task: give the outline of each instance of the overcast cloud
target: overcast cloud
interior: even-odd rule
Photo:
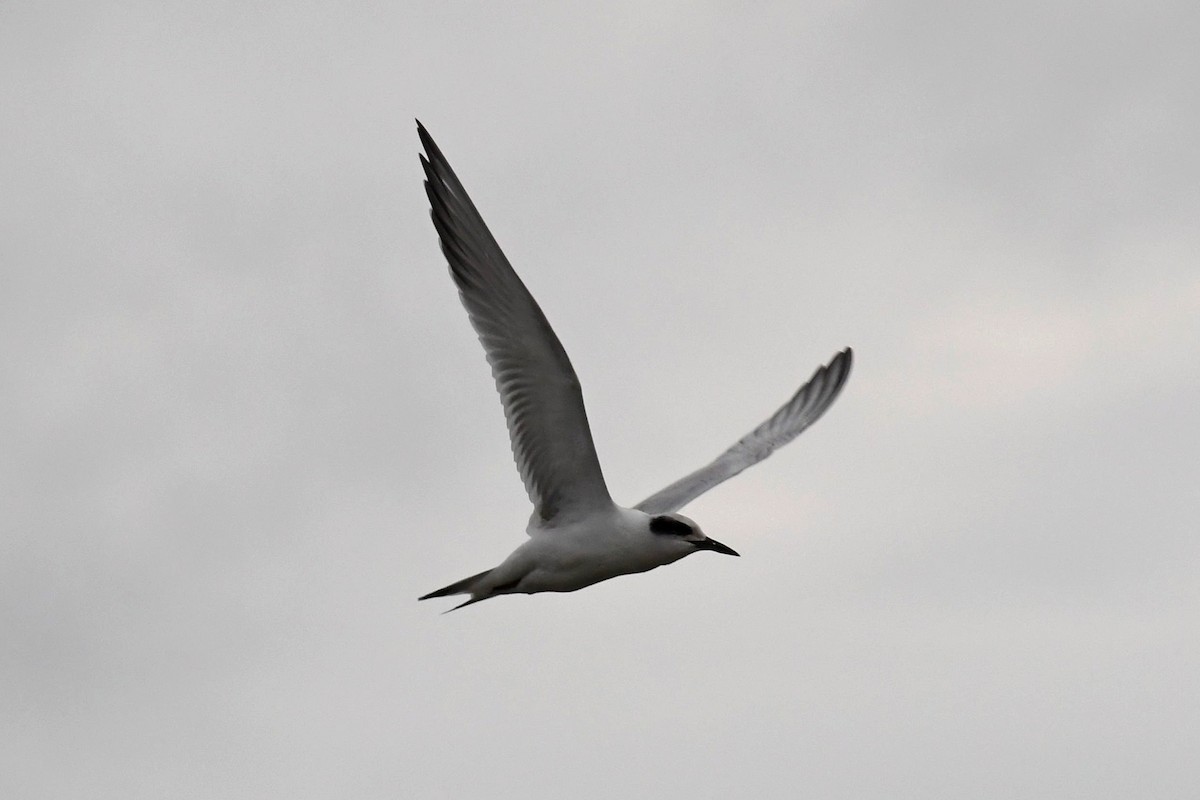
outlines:
[[[1178,3],[204,3],[6,3],[0,10],[0,526],[0,795],[6,798],[929,798],[1195,798],[1200,790],[1200,411],[1200,7]],[[706,461],[767,415],[841,346],[855,347],[855,373],[830,413],[791,446],[685,510],[744,558],[698,557],[572,594],[500,598],[451,615],[416,596],[493,565],[521,541],[528,511],[487,367],[440,255],[421,184],[414,116],[435,136],[573,357],[613,497],[629,505]]]

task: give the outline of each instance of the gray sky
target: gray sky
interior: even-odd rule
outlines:
[[[1194,3],[607,4],[436,4],[6,3],[0,11],[0,404],[0,525],[0,796],[15,798],[488,798],[731,797],[1195,798],[1200,727],[1200,224],[1200,11]],[[528,511],[489,374],[439,253],[422,189],[413,116],[438,140],[575,360],[612,494],[629,505],[712,457],[764,417],[842,345],[856,347],[855,373],[832,411],[793,445],[685,509],[743,559],[704,556],[567,595],[501,598],[446,617],[416,596],[494,564],[521,541]]]

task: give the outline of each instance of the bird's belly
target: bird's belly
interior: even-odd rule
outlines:
[[[523,592],[571,592],[621,575],[643,572],[667,563],[658,554],[629,546],[626,542],[609,540],[601,542],[565,542],[558,546],[553,541],[539,548],[534,569],[521,581],[519,590]]]

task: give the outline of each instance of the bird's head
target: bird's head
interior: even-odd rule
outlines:
[[[709,550],[726,555],[739,556],[733,549],[705,535],[698,525],[692,520],[678,513],[670,513],[651,516],[649,520],[649,529],[653,535],[665,537],[660,541],[676,543],[678,547],[683,548],[680,557],[699,550]]]

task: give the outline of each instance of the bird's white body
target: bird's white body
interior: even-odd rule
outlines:
[[[620,575],[643,572],[678,560],[700,549],[737,556],[732,549],[706,536],[694,522],[676,512],[694,498],[759,461],[806,429],[833,403],[849,373],[852,353],[847,347],[814,374],[781,409],[710,463],[630,508],[618,507],[609,495],[590,434],[579,381],[563,347],[542,312],[505,257],[453,170],[419,122],[418,131],[428,157],[421,156],[433,221],[463,303],[487,355],[501,399],[517,466],[535,509],[527,530],[529,538],[498,566],[425,595],[419,599],[459,594],[472,595],[461,607],[500,594],[573,591]]]
[[[541,526],[532,521],[528,530],[529,538],[492,571],[480,588],[512,587],[499,593],[571,592],[620,575],[644,572],[676,561],[697,549],[689,540],[653,533],[650,529],[650,514],[613,505],[608,513],[601,513],[551,526]]]

